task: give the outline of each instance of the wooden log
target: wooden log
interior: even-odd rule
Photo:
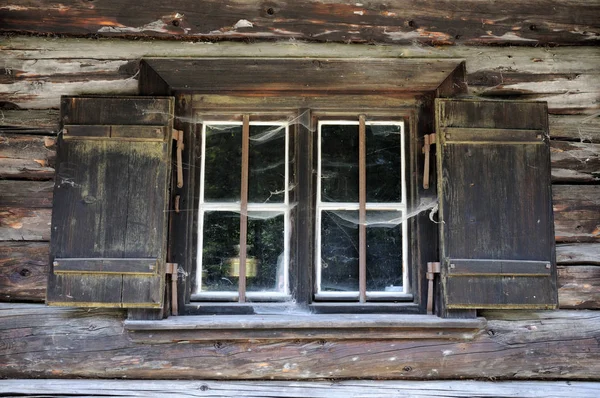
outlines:
[[[0,241],[46,241],[50,239],[50,231],[51,209],[24,208],[4,207],[0,207]]]
[[[600,144],[577,142],[573,142],[551,141],[552,178],[553,182],[559,182],[566,183],[570,182],[585,183],[600,182]]]
[[[182,344],[137,344],[128,338],[128,332],[123,327],[123,312],[100,310],[77,310],[49,308],[38,305],[21,305],[1,304],[0,309],[0,332],[3,344],[0,350],[3,360],[2,376],[8,378],[51,377],[151,378],[156,379],[271,379],[287,380],[326,378],[431,379],[462,378],[517,379],[596,379],[600,368],[600,347],[597,341],[600,318],[594,311],[568,311],[500,313],[498,315],[517,319],[497,319],[497,313],[489,313],[487,329],[473,340],[321,340],[316,335],[314,341],[216,341]]]
[[[40,380],[19,379],[2,381],[5,394],[26,397],[38,397],[41,390],[48,396],[57,396],[76,391],[81,396],[132,397],[161,398],[167,396],[205,397],[209,396],[230,397],[279,397],[286,398],[301,397],[324,398],[392,397],[446,398],[497,397],[545,398],[589,398],[600,394],[600,382],[564,381],[483,381],[461,380],[427,381],[357,380],[318,381],[227,381],[209,380],[179,381],[151,380]]]
[[[53,1],[42,0],[35,7],[15,1],[0,10],[3,31],[81,35],[196,38],[214,40],[235,38],[298,39],[329,41],[371,43],[406,43],[412,41],[441,44],[483,44],[494,43],[523,45],[558,44],[585,44],[597,42],[600,33],[596,17],[600,11],[600,4],[595,0],[584,4],[576,0],[549,0],[521,3],[503,0],[492,3],[469,0],[451,6],[411,0],[406,0],[389,3],[379,0],[363,4],[339,0],[258,3],[248,0],[225,1],[205,0],[200,8],[190,0],[180,0],[173,4],[153,0],[142,3],[131,1],[123,2],[105,1],[92,5],[72,0]],[[123,14],[124,7],[129,11]]]
[[[557,242],[598,242],[600,239],[600,185],[553,185],[553,204],[555,224],[555,233]]]
[[[47,109],[49,110],[2,110],[0,118],[1,133],[11,133],[16,134],[26,132],[30,134],[53,135],[57,134],[59,127],[59,110]]]
[[[560,308],[573,308],[596,309],[600,308],[600,266],[558,266],[559,295],[559,302]]]
[[[556,246],[557,258],[557,263],[564,265],[583,264],[596,265],[600,265],[600,243],[578,243],[574,244],[560,244]]]
[[[551,138],[554,140],[567,140],[591,143],[600,143],[600,115],[582,116],[584,115],[563,115],[559,116],[555,115],[550,115],[549,120]]]
[[[45,39],[28,37],[16,37],[0,42],[5,68],[12,78],[0,81],[0,100],[22,108],[58,108],[57,89],[66,95],[85,93],[134,93],[137,61],[143,57],[315,57],[338,58],[458,58],[466,60],[467,78],[472,94],[487,93],[498,98],[521,95],[525,98],[537,98],[548,99],[551,113],[597,112],[597,99],[600,92],[597,66],[600,62],[600,52],[594,47],[522,48],[514,47],[425,47],[418,45],[374,46],[351,46],[333,43],[323,44],[295,42],[255,43],[251,45],[230,42],[202,43],[148,41],[63,39],[49,41]],[[86,58],[81,59],[81,54],[86,54]]]
[[[0,207],[44,208],[52,208],[52,201],[54,181],[30,181],[8,180],[0,180]]]
[[[49,258],[49,244],[46,242],[0,242],[0,301],[35,301],[39,302],[44,300],[46,291],[47,273],[47,269]]]
[[[54,166],[53,164],[56,153],[56,138],[52,136],[47,136],[24,134],[2,134],[0,137],[0,178],[47,179],[53,178]]]

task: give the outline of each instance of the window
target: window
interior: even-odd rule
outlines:
[[[98,306],[156,310],[140,314],[160,318],[165,302],[178,303],[184,313],[254,313],[258,301],[278,309],[295,302],[321,313],[407,312],[424,313],[433,301],[433,278],[438,280],[436,311],[445,316],[474,316],[478,308],[553,308],[557,302],[546,105],[538,102],[488,101],[444,98],[465,92],[464,62],[411,59],[378,60],[242,59],[142,61],[139,97],[64,97],[61,106],[63,133],[59,136],[47,303],[51,305]],[[436,152],[431,178],[437,181],[437,189],[423,187],[429,169],[427,149],[434,140]],[[438,222],[432,222],[421,210],[433,207],[426,204],[439,205]],[[426,265],[437,263],[441,275],[434,277]],[[178,287],[179,296],[165,295],[168,286]],[[177,168],[177,184],[170,175]]]
[[[261,115],[245,115],[239,120],[211,120],[200,114],[200,169],[196,281],[191,301],[282,301],[295,299],[290,284],[291,238],[296,232],[293,223],[296,203],[293,159],[307,154],[292,153],[290,130],[299,131],[282,117],[271,121],[260,121]],[[410,299],[408,272],[407,182],[405,176],[405,121],[369,120],[362,114],[353,120],[348,116],[340,120],[317,117],[314,132],[304,130],[316,144],[316,184],[312,189],[316,194],[309,239],[314,241],[313,261],[295,264],[299,268],[305,268],[315,281],[308,293],[314,301],[361,301]]]
[[[290,216],[290,182],[289,127],[287,122],[272,122],[250,121],[246,114],[241,122],[229,121],[203,121],[201,129],[201,173],[199,191],[197,282],[193,300],[264,300],[289,298]]]

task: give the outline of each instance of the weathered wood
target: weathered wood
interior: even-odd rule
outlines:
[[[510,43],[519,45],[560,44],[583,44],[596,42],[600,33],[596,17],[600,11],[598,2],[543,0],[530,3],[515,3],[508,0],[485,4],[475,0],[464,1],[453,6],[427,3],[411,0],[388,3],[378,0],[367,4],[336,0],[313,2],[303,1],[291,3],[279,2],[258,4],[249,0],[236,0],[225,3],[214,0],[205,1],[200,8],[192,1],[181,0],[172,5],[157,1],[149,1],[145,3],[104,1],[92,6],[72,0],[55,1],[44,0],[34,7],[15,1],[0,10],[3,31],[82,35],[179,37],[217,40],[227,38],[304,39],[318,41],[404,43],[413,41],[444,44]],[[124,6],[129,10],[125,15],[121,12]]]
[[[0,131],[7,133],[12,133],[17,134],[26,131],[30,134],[38,133],[43,135],[47,135],[51,132],[55,135],[59,128],[59,110],[2,110],[0,113],[0,126],[3,126]]]
[[[553,266],[555,257],[550,182],[550,157],[549,144],[542,138],[548,131],[547,105],[537,102],[503,102],[436,99],[437,164],[440,219],[440,254],[442,291],[445,309],[516,308],[553,308],[557,306],[556,270]],[[494,139],[473,139],[473,135],[485,136],[490,130]],[[539,134],[531,134],[531,130],[537,130]]]
[[[560,244],[556,246],[557,254],[557,263],[566,265],[575,264],[581,264],[600,265],[600,243],[584,243],[580,244]]]
[[[580,142],[573,142],[551,141],[552,176],[553,182],[569,182],[588,183],[600,181],[600,144]]]
[[[559,296],[561,308],[575,308],[596,309],[600,308],[600,266],[558,266],[559,278]]]
[[[246,92],[255,94],[275,92],[335,94],[339,92],[369,94],[375,92],[387,94],[400,91],[419,92],[436,90],[455,69],[462,68],[460,60],[450,60],[394,59],[365,59],[360,62],[350,59],[262,59],[258,58],[236,59],[199,59],[186,60],[182,59],[150,59],[142,62],[141,77],[150,69],[162,77],[172,90],[196,91],[200,94],[214,93]]]
[[[549,119],[550,123],[550,135],[553,140],[568,140],[584,142],[600,143],[600,115],[596,114],[595,115],[587,116],[574,115],[570,116],[564,115],[559,116],[555,115],[550,115]]]
[[[3,380],[2,385],[5,394],[27,397],[37,397],[42,390],[46,396],[56,396],[66,394],[75,397],[90,397],[100,395],[108,397],[131,397],[162,398],[166,396],[207,397],[236,397],[291,398],[300,397],[315,398],[402,397],[437,398],[484,397],[507,398],[517,397],[522,398],[590,398],[600,394],[600,382],[562,381],[483,381],[461,380],[433,381],[347,380],[310,382],[306,381],[254,381],[256,382],[201,380],[189,381],[131,380],[21,380]]]
[[[553,185],[553,206],[555,218],[555,233],[557,242],[598,242],[600,239],[600,185]]]
[[[0,301],[43,301],[45,296],[46,289],[47,269],[49,254],[49,244],[46,242],[0,242]]]
[[[252,340],[256,339],[279,340],[311,340],[315,338],[341,340],[364,339],[459,339],[468,340],[474,338],[486,324],[484,319],[443,319],[426,315],[407,314],[330,314],[320,315],[307,312],[298,312],[293,315],[220,315],[215,317],[197,316],[174,317],[153,322],[127,320],[124,326],[134,333],[129,336],[137,342],[148,341],[156,343],[160,342],[222,340]]]
[[[53,181],[30,181],[8,180],[0,180],[0,207],[40,208],[52,208],[52,203]]]
[[[0,207],[0,241],[46,241],[50,239],[50,227],[51,209],[28,208]]]
[[[55,137],[49,136],[43,136],[23,134],[2,134],[0,137],[0,159],[9,158],[16,159],[25,158],[30,159],[32,158],[36,161],[42,164],[49,165],[52,161],[55,154],[55,147],[56,141]]]
[[[169,180],[172,118],[174,102],[172,97],[63,97],[61,111],[63,125],[67,131],[60,137],[57,159],[57,171],[52,218],[51,258],[49,272],[47,302],[52,305],[133,307],[144,308],[162,308],[166,254],[167,194]],[[98,125],[110,125],[110,136],[98,137],[78,136],[71,138],[68,131],[71,125],[92,125],[91,130],[97,130]],[[130,137],[132,132],[141,130],[142,136],[147,133],[149,125],[154,133],[160,131],[160,138],[151,140],[125,139],[123,135]],[[146,261],[114,262],[118,259],[153,259],[154,267],[150,270]],[[140,275],[141,263],[146,263],[144,274]],[[59,272],[66,264],[70,264],[66,273]],[[71,258],[84,259],[80,261],[63,260]],[[89,273],[94,269],[103,273]]]
[[[137,344],[131,341],[123,325],[123,313],[118,311],[57,309],[33,305],[3,305],[0,311],[0,332],[3,342],[1,349],[3,361],[2,376],[9,378],[50,377],[88,377],[119,378],[126,374],[128,378],[182,379],[186,378],[257,379],[373,378],[420,379],[462,378],[521,379],[596,379],[600,368],[600,346],[597,341],[600,316],[592,311],[516,312],[486,313],[488,324],[486,331],[470,341],[438,340],[322,340],[317,337],[312,341],[290,341],[234,342],[223,340],[184,344]],[[501,316],[509,319],[495,319]]]
[[[6,101],[12,106],[27,108],[39,108],[58,107],[59,95],[73,95],[86,92],[95,93],[131,94],[136,92],[136,62],[143,57],[250,57],[254,58],[277,57],[374,58],[453,58],[466,60],[467,77],[472,93],[488,92],[501,98],[507,97],[497,86],[504,83],[504,90],[518,90],[523,95],[535,96],[537,92],[549,101],[551,113],[597,112],[596,98],[600,95],[597,66],[600,62],[600,50],[596,47],[525,48],[513,47],[498,48],[458,46],[454,47],[426,47],[417,45],[389,46],[356,46],[330,43],[324,44],[293,42],[255,43],[251,45],[230,42],[198,43],[147,41],[63,39],[50,41],[45,39],[28,37],[15,37],[0,41],[4,59],[0,63],[14,78],[0,83],[0,101]],[[534,82],[536,86],[525,88],[511,85]],[[112,63],[106,60],[121,61]],[[118,79],[112,82],[106,79]]]

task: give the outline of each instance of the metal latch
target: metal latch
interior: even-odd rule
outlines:
[[[424,162],[423,189],[429,189],[430,181],[430,157],[431,145],[434,145],[436,142],[436,133],[426,134],[424,137],[424,145],[421,152],[425,155]]]
[[[427,314],[433,314],[433,294],[434,282],[435,274],[440,274],[441,270],[441,262],[427,262],[427,270],[426,277],[428,280],[428,286],[427,309]]]
[[[178,263],[166,263],[166,275],[170,275],[171,281],[171,315],[178,316],[178,296],[177,292],[178,270]]]
[[[184,148],[184,135],[183,131],[174,129],[172,134],[173,140],[177,141],[176,151],[177,163],[177,187],[182,189],[183,185],[183,177],[182,156],[182,152]]]

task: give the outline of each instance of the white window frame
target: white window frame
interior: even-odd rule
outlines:
[[[318,120],[317,179],[315,213],[315,300],[330,300],[334,299],[359,300],[359,291],[341,292],[321,291],[321,227],[322,211],[359,211],[359,202],[354,203],[336,202],[323,202],[321,195],[322,191],[321,182],[321,133],[323,125],[359,125],[359,120],[353,120],[342,119],[338,120]],[[364,125],[391,125],[400,127],[401,185],[401,202],[379,203],[366,203],[366,210],[380,210],[399,211],[402,219],[402,269],[403,281],[402,291],[395,292],[375,291],[366,291],[366,299],[408,299],[412,298],[408,274],[408,228],[407,224],[406,165],[405,138],[405,123],[401,121],[393,121],[366,121]]]
[[[205,179],[206,128],[211,125],[230,126],[243,126],[243,122],[235,120],[205,120],[197,122],[202,124],[201,135],[201,162],[198,215],[196,285],[191,296],[191,301],[217,301],[221,300],[232,301],[238,300],[239,296],[238,292],[216,291],[202,291],[202,263],[204,214],[208,211],[220,211],[241,212],[241,202],[205,202],[204,197]],[[271,300],[277,301],[291,299],[289,282],[290,246],[291,228],[290,217],[291,207],[289,197],[290,190],[289,175],[289,138],[289,121],[250,121],[249,126],[280,126],[285,129],[285,150],[284,159],[285,163],[284,190],[284,203],[248,203],[248,213],[255,212],[272,212],[284,215],[284,254],[283,258],[284,264],[284,287],[282,292],[263,292],[247,291],[246,296],[250,301],[254,300],[258,301]]]

